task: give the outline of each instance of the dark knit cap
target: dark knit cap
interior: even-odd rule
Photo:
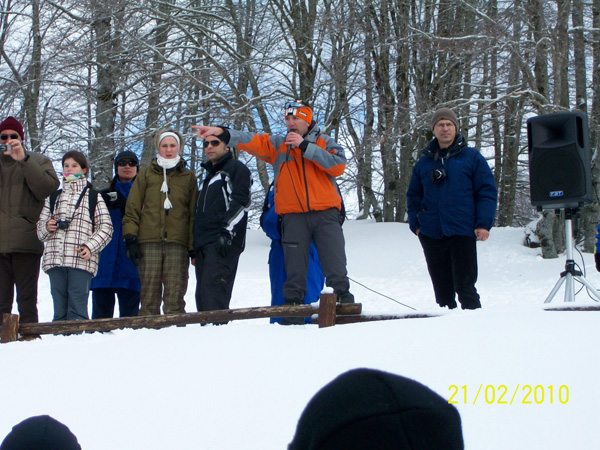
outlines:
[[[441,108],[436,110],[432,117],[431,122],[431,127],[433,131],[436,123],[441,120],[450,120],[455,125],[457,133],[459,130],[459,125],[457,117],[453,110],[449,108]]]
[[[74,434],[70,431],[68,427],[48,415],[29,417],[13,427],[12,431],[8,434],[0,446],[0,450],[82,450]]]
[[[429,449],[462,450],[464,446],[460,416],[456,408],[426,386],[408,378],[372,369],[355,369],[339,376],[314,395],[300,417],[294,438],[287,450],[380,450],[401,449],[422,450]]]
[[[138,172],[139,170],[139,159],[137,155],[133,152],[131,151],[122,151],[117,154],[114,159],[114,164],[115,172],[116,174],[118,162],[124,159],[127,159],[135,162],[138,167]]]
[[[13,130],[17,132],[21,136],[21,140],[24,141],[24,132],[22,124],[15,118],[10,116],[0,123],[0,132],[7,130]]]

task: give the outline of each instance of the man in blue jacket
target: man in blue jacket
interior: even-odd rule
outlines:
[[[475,148],[469,147],[462,135],[458,134],[459,124],[455,114],[450,108],[440,108],[434,114],[431,122],[434,138],[423,151],[422,156],[415,165],[407,194],[409,227],[418,236],[421,243],[434,289],[436,301],[441,307],[456,308],[455,293],[463,309],[476,309],[481,307],[480,298],[475,287],[478,272],[476,241],[486,241],[495,219],[497,195],[494,177],[486,160]]]
[[[127,199],[131,188],[139,170],[139,160],[136,154],[130,151],[122,151],[114,158],[115,175],[108,188],[100,192],[109,210],[113,226],[113,233],[111,241],[103,250],[100,256],[97,275],[92,279],[90,286],[93,302],[92,319],[112,318],[114,314],[115,294],[118,298],[119,308],[119,317],[126,317],[137,316],[139,311],[141,286],[137,267],[126,255],[122,227],[122,223]]]

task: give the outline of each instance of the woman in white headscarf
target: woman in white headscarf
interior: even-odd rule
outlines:
[[[123,221],[123,233],[125,240],[127,256],[138,266],[141,284],[141,307],[139,315],[160,315],[160,306],[164,301],[163,310],[165,314],[181,313],[185,312],[184,296],[187,289],[189,261],[193,247],[193,218],[198,189],[194,172],[186,168],[186,163],[181,157],[184,144],[182,134],[173,130],[165,130],[157,132],[155,143],[158,154],[152,161],[150,165],[141,169],[130,191]]]

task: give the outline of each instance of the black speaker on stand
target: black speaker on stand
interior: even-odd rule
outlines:
[[[572,218],[578,215],[579,208],[592,202],[591,161],[587,115],[580,112],[563,112],[534,117],[527,120],[531,203],[539,210],[548,209],[565,209],[565,238],[567,259],[564,271],[544,302],[550,303],[562,285],[566,280],[565,293],[565,302],[575,302],[574,281],[578,281],[586,287],[594,300],[600,302],[600,294],[585,278],[581,271],[577,270],[573,257],[574,243],[572,233]]]

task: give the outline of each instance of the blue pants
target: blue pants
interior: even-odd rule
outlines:
[[[89,320],[87,306],[88,308],[89,286],[92,278],[92,274],[84,270],[67,267],[56,267],[48,270],[48,274],[50,281],[51,290],[54,306],[54,314],[53,321],[76,320]]]
[[[276,240],[272,240],[269,255],[269,272],[271,288],[271,306],[279,306],[284,304],[283,285],[287,278],[285,267],[283,249],[280,241]],[[323,289],[325,278],[322,272],[318,254],[313,242],[311,242],[310,246],[306,286],[306,292],[304,298],[304,304],[308,304],[316,302],[320,299],[320,294]],[[270,323],[280,323],[282,318],[271,318]],[[305,323],[311,323],[310,317],[306,317]]]

